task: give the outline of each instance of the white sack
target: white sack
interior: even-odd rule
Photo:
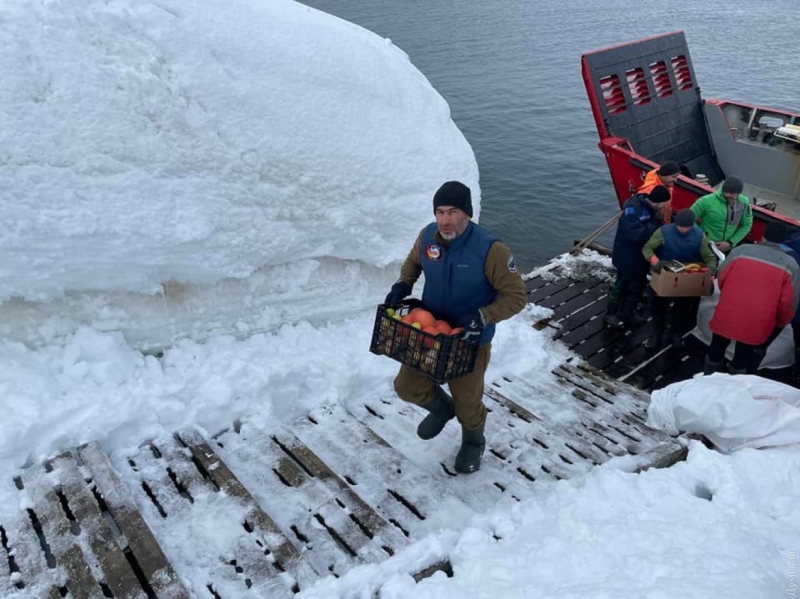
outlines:
[[[720,450],[727,453],[746,447],[759,448],[800,442],[800,390],[787,385],[752,375],[731,375],[718,373],[710,376],[698,376],[692,379],[675,383],[652,393],[646,425],[673,435],[683,432],[703,434]]]

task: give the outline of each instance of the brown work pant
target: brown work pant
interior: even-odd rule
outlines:
[[[454,402],[455,412],[459,422],[466,428],[475,429],[483,425],[486,419],[487,411],[483,403],[484,377],[491,356],[491,344],[479,347],[473,372],[452,380],[447,383]],[[425,405],[432,399],[436,384],[423,374],[403,364],[394,382],[394,387],[397,394],[403,400],[418,405]]]

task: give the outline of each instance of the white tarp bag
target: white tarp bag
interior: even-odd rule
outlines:
[[[720,450],[727,453],[746,447],[757,448],[789,444],[800,442],[800,390],[784,384],[753,375],[732,375],[717,373],[710,376],[698,376],[692,379],[675,383],[652,393],[647,420],[647,426],[674,435],[684,432],[702,434]]]

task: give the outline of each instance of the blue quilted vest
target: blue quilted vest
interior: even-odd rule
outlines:
[[[446,247],[437,242],[435,238],[437,227],[435,222],[428,225],[423,232],[421,247],[421,261],[425,278],[422,300],[426,308],[438,317],[456,325],[459,318],[494,302],[498,293],[489,283],[485,275],[485,264],[490,247],[498,238],[479,226],[471,222],[463,233]],[[495,333],[495,324],[485,326],[479,345],[489,344]]]
[[[695,226],[688,232],[684,235],[679,233],[675,224],[670,224],[662,227],[662,231],[664,238],[664,244],[657,252],[659,259],[664,260],[676,260],[684,263],[701,261],[700,249],[703,236],[703,232],[699,227]]]

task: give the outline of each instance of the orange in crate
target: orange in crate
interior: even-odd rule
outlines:
[[[390,306],[378,305],[370,348],[371,353],[388,356],[424,374],[439,384],[467,374],[473,371],[478,345],[477,341],[471,342],[462,341],[456,334],[464,329],[450,329],[450,325],[444,321],[437,321],[430,312],[420,309],[418,299],[401,303],[393,313],[386,313]],[[425,331],[420,317],[430,324]],[[449,334],[442,332],[449,329]]]

